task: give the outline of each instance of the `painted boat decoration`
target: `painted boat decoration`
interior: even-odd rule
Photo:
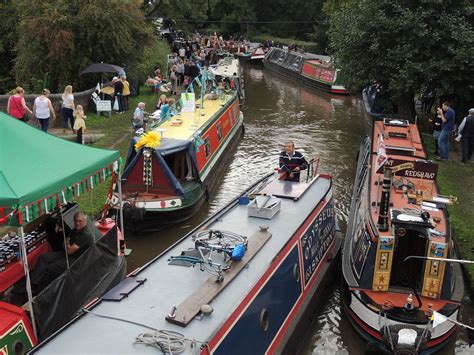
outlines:
[[[72,348],[81,353],[94,349],[94,354],[112,353],[154,352],[154,348],[144,345],[151,337],[146,332],[155,332],[136,324],[144,324],[159,331],[155,334],[168,334],[175,340],[182,339],[181,354],[255,354],[293,352],[297,349],[316,308],[323,303],[324,289],[332,280],[332,272],[337,268],[341,237],[336,223],[331,176],[315,175],[312,167],[305,182],[280,181],[275,173],[265,177],[156,258],[132,273],[120,284],[78,316],[76,320],[34,350],[35,354],[61,353]],[[101,334],[101,341],[97,342],[96,334]],[[168,347],[165,340],[160,346]]]
[[[195,92],[182,93],[181,112],[160,121],[144,136],[137,136],[131,141],[122,181],[123,185],[125,227],[139,232],[157,230],[186,220],[199,210],[200,205],[209,198],[209,193],[218,180],[225,160],[231,157],[231,153],[243,131],[243,115],[239,108],[240,101],[243,97],[243,84],[240,78],[240,68],[236,59],[223,58],[217,66],[195,79],[194,87],[203,88],[201,98],[195,101]],[[159,142],[154,146],[140,146],[140,141],[151,133],[156,135]]]
[[[447,205],[454,202],[454,197],[440,196],[436,182],[437,166],[428,160],[417,126],[401,119],[386,118],[374,121],[371,139],[367,138],[360,147],[352,204],[342,260],[343,266],[343,304],[350,320],[356,329],[368,342],[377,344],[380,350],[401,354],[432,353],[437,351],[453,338],[457,325],[448,321],[440,323],[432,319],[432,314],[456,320],[459,314],[464,287],[460,264],[443,262],[437,258],[456,258],[456,248],[450,229]]]
[[[294,79],[314,88],[334,94],[343,95],[347,95],[348,93],[339,78],[339,69],[334,68],[330,57],[321,55],[317,55],[309,53],[304,53],[273,47],[267,53],[263,61],[265,68],[282,75]]]

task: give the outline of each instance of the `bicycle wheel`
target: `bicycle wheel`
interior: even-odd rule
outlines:
[[[201,246],[207,248],[215,250],[221,250],[230,252],[238,245],[244,245],[246,248],[248,242],[246,237],[232,232],[227,231],[211,230],[202,230],[197,233],[195,237],[195,246],[197,247]]]

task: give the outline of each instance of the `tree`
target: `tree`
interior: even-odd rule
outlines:
[[[16,29],[17,17],[16,10],[11,1],[7,0],[7,1],[0,2],[0,33],[2,33],[0,40],[0,95],[12,89],[15,85],[15,79],[13,73],[14,57],[15,59],[14,45],[17,39]]]
[[[87,77],[79,77],[80,71],[93,62],[106,62],[133,67],[139,62],[144,49],[151,39],[151,30],[146,22],[141,7],[142,1],[103,0],[99,2],[91,0],[15,0],[19,18],[16,66],[15,66],[17,82],[30,88],[41,85],[55,91],[62,90],[67,83],[84,87],[87,83]]]
[[[442,92],[448,92],[460,87],[473,89],[469,82],[473,76],[474,70],[471,52],[474,44],[473,13],[472,0],[446,0],[441,3],[437,1],[379,0],[329,0],[325,8],[330,17],[329,38],[338,66],[342,69],[350,87],[358,90],[374,80],[381,82],[391,93],[393,100],[397,103],[400,116],[413,119],[415,115],[414,94],[429,82],[438,82]]]

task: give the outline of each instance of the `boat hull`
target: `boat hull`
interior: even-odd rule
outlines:
[[[233,132],[233,136],[229,137],[228,144],[222,147],[222,150],[217,157],[212,169],[201,183],[197,190],[190,196],[188,201],[181,207],[170,209],[163,208],[163,209],[142,208],[134,207],[127,203],[124,207],[124,214],[125,228],[136,233],[141,233],[158,231],[183,222],[191,218],[200,211],[200,207],[208,200],[210,194],[220,178],[222,173],[226,167],[225,163],[232,157],[232,152],[237,146],[244,131],[243,121],[243,117],[241,117]]]
[[[343,281],[342,300],[343,308],[350,322],[359,335],[365,339],[371,346],[375,347],[380,351],[386,353],[393,353],[383,341],[383,337],[378,328],[379,314],[370,309],[360,301],[353,291],[351,291]],[[441,327],[427,343],[427,347],[420,352],[420,354],[432,354],[436,353],[448,345],[453,339],[459,326],[449,322],[445,322],[437,327]],[[414,324],[410,323],[403,323],[394,321],[389,318],[388,320],[389,324],[396,324],[404,326],[413,326]],[[458,308],[448,318],[456,320],[458,313]],[[426,323],[415,324],[421,329],[426,327]]]
[[[304,84],[305,85],[318,90],[337,95],[348,95],[347,91],[338,87],[333,87],[334,85],[323,83],[306,77],[295,71],[290,70],[269,61],[263,58],[263,64],[265,68],[271,71],[288,78],[295,80]]]
[[[321,216],[331,215],[334,207],[331,198],[332,192],[328,191],[328,198],[320,203],[307,218],[300,229],[296,232],[274,260],[261,278],[210,341],[209,346],[213,354],[239,354],[246,353],[261,354],[266,353],[271,354],[278,353],[293,354],[301,345],[307,328],[314,318],[315,313],[323,304],[328,295],[326,291],[328,286],[334,279],[334,272],[339,264],[340,248],[342,239],[337,227],[331,242],[325,245],[321,251],[319,263],[312,269],[312,274],[308,276],[305,266],[306,258],[306,249],[302,247],[302,239],[309,234],[315,225],[321,224]],[[262,329],[263,310],[268,310],[270,322],[266,330]],[[295,265],[299,265],[298,276],[303,282],[295,282],[294,275]],[[247,340],[242,344],[242,339]]]

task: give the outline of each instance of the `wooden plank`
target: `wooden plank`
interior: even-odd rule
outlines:
[[[187,326],[192,320],[196,316],[200,313],[201,307],[203,305],[208,304],[231,282],[258,252],[270,238],[272,234],[267,231],[258,231],[251,236],[248,241],[248,248],[242,260],[232,262],[230,269],[224,273],[224,280],[220,283],[216,282],[216,276],[213,276],[208,279],[196,290],[177,307],[174,313],[174,317],[166,316],[165,319],[170,322],[183,327]]]

